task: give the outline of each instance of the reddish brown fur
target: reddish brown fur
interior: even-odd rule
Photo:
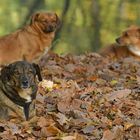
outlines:
[[[127,57],[132,56],[136,58],[140,58],[140,56],[139,56],[131,51],[129,48],[130,46],[132,49],[136,49],[140,51],[140,28],[136,26],[132,26],[130,27],[126,30],[123,33],[122,31],[122,35],[118,38],[116,40],[117,43],[115,43],[104,48],[100,50],[100,54],[104,56],[107,56],[116,58]]]
[[[11,34],[4,36],[0,38],[0,65],[3,65],[11,63],[18,60],[22,60],[24,59],[30,62],[32,62],[39,58],[45,51],[47,49],[50,47],[55,34],[56,28],[58,27],[59,21],[59,20],[56,14],[54,13],[37,13],[32,16],[31,23],[32,24],[28,25],[22,29],[15,32]]]

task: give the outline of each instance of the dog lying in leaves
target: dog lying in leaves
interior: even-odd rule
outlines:
[[[41,81],[42,79],[40,72],[40,69],[38,65],[33,63],[34,64],[31,64],[25,61],[17,61],[9,65],[2,68],[0,78],[0,118],[6,120],[10,119],[10,115],[13,111],[14,112],[22,119],[20,120],[27,120],[35,116],[35,102],[37,90],[38,89],[36,76],[38,76],[38,80]]]
[[[134,26],[130,26],[129,28],[122,32],[122,35],[118,38],[116,40],[116,44],[113,44],[105,48],[100,51],[101,55],[106,56],[117,58],[132,56],[139,59],[140,57],[140,27]]]
[[[17,31],[8,35],[4,36],[0,38],[0,65],[3,65],[11,63],[15,61],[24,60],[26,60],[30,62],[34,62],[40,58],[42,54],[43,54],[48,51],[54,38],[56,29],[57,29],[60,23],[60,21],[58,17],[55,13],[49,13],[39,12],[41,13],[36,13],[32,16],[30,24],[25,27],[24,28]]]

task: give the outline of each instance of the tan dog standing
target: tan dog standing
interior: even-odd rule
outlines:
[[[11,63],[18,60],[26,60],[30,62],[31,62],[35,61],[41,57],[43,53],[47,52],[50,47],[55,35],[55,32],[60,22],[58,16],[54,13],[47,13],[41,12],[43,13],[37,13],[32,16],[30,24],[25,27],[24,28],[13,33],[2,37],[0,39],[0,65],[3,65]]]
[[[102,49],[100,52],[101,55],[106,56],[117,58],[126,57],[132,56],[139,59],[140,57],[140,27],[136,26],[131,26],[123,32],[122,31],[122,35],[118,38],[116,40],[117,43],[115,44],[113,44],[107,47]]]

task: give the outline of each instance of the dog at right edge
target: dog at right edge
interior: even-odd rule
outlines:
[[[100,54],[106,57],[117,58],[117,59],[120,58],[129,57],[133,57],[137,59],[140,59],[140,27],[136,26],[132,25],[134,26],[130,26],[129,28],[122,32],[121,36],[116,39],[116,43],[113,44],[100,50]]]

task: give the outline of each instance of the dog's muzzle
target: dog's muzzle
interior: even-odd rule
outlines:
[[[57,26],[49,25],[44,29],[44,32],[49,33],[55,31],[56,27]]]
[[[21,83],[20,84],[21,88],[25,89],[30,87],[30,83],[28,79],[26,77],[22,77],[21,79]]]

